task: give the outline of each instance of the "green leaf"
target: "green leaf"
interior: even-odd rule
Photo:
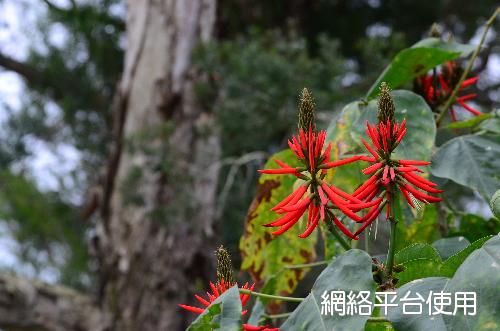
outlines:
[[[369,90],[366,96],[367,100],[373,99],[379,93],[379,87],[382,82],[387,82],[392,89],[396,88],[418,76],[425,74],[429,70],[447,61],[452,60],[461,56],[465,56],[474,50],[474,46],[461,44],[454,42],[445,42],[435,38],[427,38],[417,43],[411,47],[400,51],[386,68]]]
[[[438,252],[435,248],[428,244],[421,243],[417,243],[409,246],[397,252],[395,256],[395,260],[396,264],[405,263],[417,259],[428,259],[437,261],[441,261],[441,259]]]
[[[277,219],[280,215],[270,209],[291,193],[297,178],[292,175],[261,175],[258,183],[256,196],[249,209],[246,221],[244,234],[240,241],[240,248],[243,258],[241,269],[250,272],[256,282],[266,282],[270,280],[273,286],[266,286],[266,293],[283,295],[290,294],[294,291],[298,283],[305,275],[308,270],[304,269],[283,270],[283,265],[309,263],[315,260],[315,246],[318,236],[314,234],[306,239],[297,238],[305,229],[305,224],[300,221],[286,232],[279,236],[273,238],[271,229],[263,226]],[[299,162],[294,156],[292,150],[286,150],[273,155],[270,161],[266,162],[265,169],[278,167],[272,159],[276,158],[292,166],[298,166]]]
[[[209,331],[213,330],[230,331],[238,331],[242,330],[242,324],[241,320],[242,308],[238,288],[237,286],[233,286],[221,295],[189,326],[188,331]]]
[[[483,114],[476,116],[464,121],[453,122],[443,127],[443,128],[452,129],[458,129],[471,128],[476,126],[484,121],[493,117],[492,114],[488,113],[487,114]]]
[[[490,201],[490,207],[494,215],[499,219],[500,219],[500,189],[493,194],[493,195]]]
[[[498,170],[500,169],[500,136],[496,135],[466,135],[452,139],[440,147],[433,156],[431,172],[434,176],[450,179],[457,183],[478,191],[487,200],[500,186],[500,175]]]
[[[422,314],[416,314],[412,315],[403,313],[403,303],[399,302],[398,306],[388,310],[388,314],[387,318],[391,321],[394,327],[398,331],[441,331],[446,330],[445,324],[442,315],[429,316],[428,307],[425,303],[422,303]],[[430,278],[419,279],[411,282],[397,289],[397,296],[399,300],[404,297],[409,290],[411,298],[417,297],[417,293],[421,295],[425,301],[428,298],[430,291],[437,292],[442,291],[448,280],[447,278],[439,277],[428,277]],[[415,307],[408,307],[407,313],[417,311]]]
[[[459,267],[469,255],[477,249],[481,247],[488,240],[493,236],[489,236],[480,239],[474,242],[452,256],[451,256],[442,264],[440,272],[442,276],[449,277],[453,277],[456,271]]]
[[[500,309],[500,236],[497,235],[490,239],[480,248],[471,253],[458,269],[452,279],[448,281],[443,292],[476,292],[477,304],[476,315],[464,315],[463,311],[459,311],[455,316],[443,316],[446,326],[448,330],[500,330],[500,316],[498,313]]]
[[[442,259],[445,260],[467,247],[470,243],[466,238],[462,236],[457,237],[443,238],[435,241],[432,245],[438,252]]]
[[[441,258],[435,248],[428,244],[419,243],[411,245],[396,253],[395,258],[395,264],[403,264],[404,270],[397,274],[398,281],[397,285],[398,287],[416,279],[425,278],[423,277],[440,276],[439,272],[442,262]]]
[[[337,330],[347,330],[352,331],[363,330],[366,322],[369,316],[359,314],[340,316],[336,313],[332,316],[329,314],[321,314],[322,295],[331,291],[345,291],[347,296],[350,291],[357,293],[360,291],[371,291],[371,296],[370,301],[373,302],[373,294],[375,290],[375,284],[373,280],[371,271],[372,265],[371,257],[365,252],[357,249],[353,249],[344,253],[335,259],[320,275],[313,286],[312,291],[302,303],[297,308],[281,327],[282,330],[292,331],[299,330],[324,331]]]

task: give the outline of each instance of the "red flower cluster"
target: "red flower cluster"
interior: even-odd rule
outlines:
[[[317,226],[320,220],[324,221],[327,214],[340,230],[349,237],[353,239],[358,239],[329,209],[338,209],[345,215],[356,222],[365,222],[364,218],[355,213],[363,209],[377,207],[382,200],[381,198],[366,202],[341,190],[333,185],[329,185],[323,181],[328,169],[361,160],[374,161],[374,157],[357,156],[333,162],[330,161],[331,142],[323,149],[327,132],[323,130],[316,134],[311,125],[307,133],[300,129],[298,137],[293,136],[288,142],[289,146],[296,156],[305,166],[299,167],[293,167],[275,158],[275,162],[282,168],[261,170],[258,171],[265,174],[292,174],[304,180],[303,184],[272,209],[283,216],[264,226],[281,227],[271,234],[280,235],[292,227],[303,216],[306,211],[308,212],[307,225],[306,229],[299,237],[304,238],[310,235]]]
[[[386,218],[391,214],[390,203],[396,193],[395,189],[398,188],[403,195],[410,206],[416,208],[410,196],[425,203],[439,202],[443,199],[427,194],[428,193],[442,193],[443,191],[435,188],[436,184],[416,174],[423,171],[415,166],[425,166],[431,162],[414,160],[397,160],[391,158],[392,151],[398,146],[407,132],[405,119],[400,125],[393,123],[389,120],[385,123],[380,123],[377,125],[371,125],[367,122],[367,127],[366,132],[371,141],[372,146],[362,138],[361,139],[368,152],[374,157],[370,161],[372,165],[364,169],[363,173],[367,175],[374,174],[352,194],[353,196],[368,202],[375,197],[381,195],[385,195],[385,199],[381,206],[386,205]],[[364,230],[379,215],[380,209],[371,209],[365,217],[365,224],[355,233],[357,234]]]
[[[446,63],[439,74],[434,75],[434,74],[425,75],[417,78],[416,83],[419,91],[430,105],[433,106],[439,105],[451,95],[453,90],[458,82],[462,73],[461,69],[455,62],[451,61]],[[466,110],[476,116],[482,113],[469,105],[465,102],[477,97],[477,93],[471,93],[457,97],[457,103]],[[464,80],[460,87],[460,91],[476,83],[479,77],[477,76]],[[453,121],[457,121],[455,109],[451,106],[449,110]]]
[[[204,307],[202,308],[190,306],[189,305],[179,304],[178,306],[184,309],[198,314],[202,314],[208,306],[217,299],[220,295],[233,286],[238,284],[236,283],[226,283],[223,278],[221,281],[215,285],[211,281],[210,283],[211,293],[207,291],[207,299],[202,298],[201,296],[195,295],[195,297]],[[243,326],[243,330],[248,331],[279,331],[279,328],[268,328],[265,326],[255,326],[244,324]],[[250,297],[250,294],[240,294],[240,298],[242,306],[246,304]],[[251,291],[254,289],[255,284],[249,287],[248,281],[241,289],[247,289]],[[242,315],[247,314],[247,310],[242,311]]]

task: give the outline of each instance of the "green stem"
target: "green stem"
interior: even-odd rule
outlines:
[[[333,221],[332,215],[330,210],[327,209],[326,211],[328,215],[328,219],[326,223],[329,231],[330,231],[345,250],[350,250],[351,246],[338,231]]]
[[[258,297],[270,299],[274,300],[278,300],[294,302],[301,302],[305,299],[304,298],[292,297],[281,296],[266,294],[258,292],[251,291],[246,289],[239,289],[239,292],[243,294],[247,294]]]
[[[286,312],[288,313],[274,314],[263,314],[262,316],[269,319],[274,319],[285,318],[291,315],[292,313],[290,312]]]
[[[474,63],[477,57],[486,38],[488,32],[500,11],[500,7],[497,7],[494,13],[489,19],[486,24],[482,35],[480,41],[475,50],[471,56],[468,62],[467,66],[451,94],[445,103],[441,108],[436,119],[436,126],[438,126],[442,120],[446,112],[455,100],[457,95],[461,88],[462,84],[471,70]]]
[[[313,267],[326,265],[330,262],[326,261],[318,261],[316,262],[303,264],[285,265],[284,268],[287,269],[300,269]]]
[[[395,247],[396,229],[396,222],[392,220],[390,221],[391,227],[391,234],[388,251],[386,264],[387,266],[387,271],[388,277],[392,275],[393,266],[394,262]]]
[[[390,201],[390,206],[391,210],[390,211],[391,213],[389,217],[390,227],[390,239],[386,262],[387,270],[387,276],[391,278],[393,268],[395,251],[396,231],[396,227],[397,221],[393,216],[395,203],[394,202],[395,197],[393,195],[393,197]]]

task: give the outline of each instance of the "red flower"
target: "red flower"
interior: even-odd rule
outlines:
[[[440,202],[442,199],[426,193],[442,193],[443,191],[435,188],[436,184],[416,174],[423,171],[415,166],[424,166],[430,164],[430,162],[413,160],[399,160],[391,158],[392,151],[398,146],[406,133],[407,129],[405,127],[406,119],[399,125],[396,123],[392,123],[388,120],[385,124],[371,125],[367,122],[367,127],[366,132],[371,141],[371,145],[361,138],[362,142],[368,151],[373,156],[371,161],[372,165],[364,169],[362,173],[372,176],[352,194],[353,196],[364,201],[369,201],[377,196],[385,196],[385,199],[380,208],[373,206],[365,216],[363,226],[355,233],[356,235],[365,229],[378,216],[385,203],[387,218],[391,212],[389,203],[396,193],[394,189],[398,188],[401,192],[410,206],[415,208],[411,196],[425,203]]]
[[[357,161],[361,159],[369,161],[375,160],[371,157],[357,156],[333,162],[330,161],[331,142],[323,149],[327,132],[323,130],[316,134],[311,126],[306,134],[301,128],[297,137],[293,136],[288,142],[289,147],[304,166],[298,167],[293,167],[275,158],[275,162],[282,168],[261,170],[258,171],[265,174],[292,174],[306,182],[271,209],[284,216],[264,226],[281,227],[271,234],[280,235],[292,227],[303,216],[306,211],[308,212],[307,225],[306,229],[299,237],[304,238],[310,235],[317,226],[320,220],[324,221],[327,212],[340,230],[349,237],[356,240],[360,238],[350,232],[348,228],[337,219],[328,209],[337,209],[356,222],[363,222],[362,218],[355,213],[362,209],[375,206],[380,203],[382,199],[366,202],[343,191],[338,188],[323,181],[328,169]]]
[[[445,102],[452,93],[462,74],[462,70],[455,62],[451,61],[445,64],[439,74],[432,74],[421,76],[416,79],[417,89],[419,93],[423,95],[427,102],[434,108]],[[457,97],[456,102],[464,109],[476,116],[482,113],[469,105],[465,102],[477,97],[477,93],[471,93]],[[461,85],[459,92],[477,82],[479,76],[476,76],[465,80]],[[457,121],[455,110],[452,105],[449,109],[453,121]]]
[[[182,304],[177,305],[184,309],[198,314],[202,314],[209,305],[213,302],[223,293],[228,289],[237,284],[238,283],[226,283],[223,278],[219,283],[215,285],[211,282],[210,283],[211,292],[207,292],[207,299],[197,295],[195,297],[204,307],[200,308]],[[250,331],[277,331],[280,329],[274,328],[268,328],[265,326],[253,326],[246,324],[243,325],[243,330]],[[242,306],[246,304],[250,297],[250,294],[240,294],[240,298]],[[241,289],[247,289],[251,291],[254,289],[255,284],[249,287],[248,281]],[[247,314],[247,310],[242,311],[242,315]]]

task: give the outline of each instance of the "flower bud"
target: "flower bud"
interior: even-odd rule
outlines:
[[[307,88],[304,88],[301,93],[298,118],[299,119],[298,124],[299,129],[301,128],[304,132],[308,132],[310,126],[314,131],[315,127],[315,115],[314,113],[315,109],[315,105],[311,95]]]
[[[215,251],[217,262],[217,278],[219,283],[223,279],[226,284],[233,284],[235,283],[230,255],[226,249],[222,245]]]
[[[390,94],[390,88],[386,82],[382,82],[380,88],[380,92],[378,106],[378,123],[386,123],[388,119],[392,123],[394,123],[394,119],[395,107],[394,102]]]

